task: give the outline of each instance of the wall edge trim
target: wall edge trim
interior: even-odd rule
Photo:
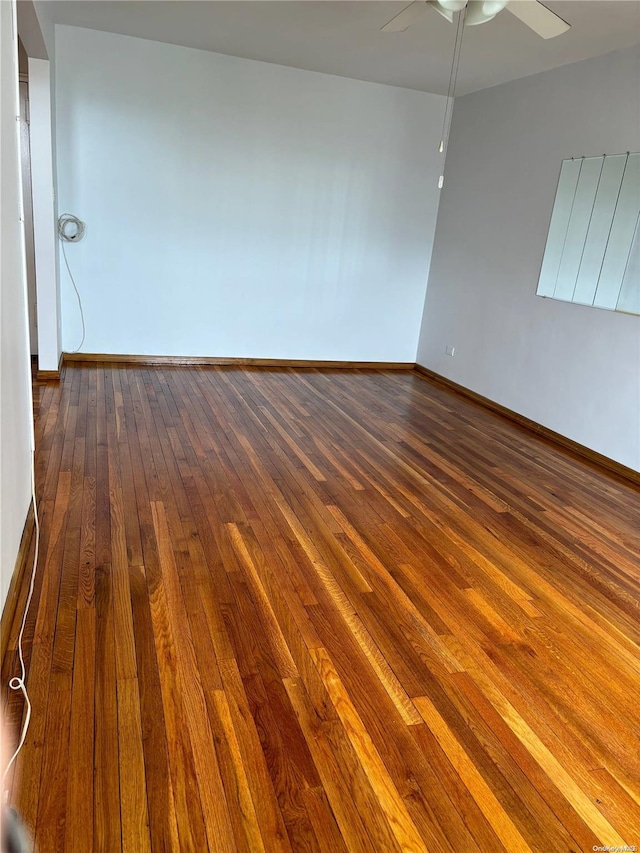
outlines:
[[[0,662],[4,661],[8,648],[11,631],[16,613],[24,578],[27,570],[28,558],[35,529],[35,522],[33,502],[31,502],[28,511],[15,564],[4,605],[0,622]]]
[[[267,368],[287,368],[310,369],[322,368],[337,369],[360,369],[413,370],[414,362],[359,361],[337,360],[276,359],[262,358],[227,357],[209,356],[182,356],[88,353],[64,353],[64,363],[85,362],[99,362],[148,366],[172,365],[177,366],[229,366]]]
[[[413,370],[423,379],[429,381],[471,401],[525,429],[561,449],[570,452],[600,469],[604,469],[607,473],[617,475],[636,486],[640,486],[640,472],[633,469],[583,445],[545,426],[451,380],[417,363]]]
[[[57,370],[36,370],[36,380],[39,381],[60,380],[63,367],[63,363],[65,354],[61,352]]]

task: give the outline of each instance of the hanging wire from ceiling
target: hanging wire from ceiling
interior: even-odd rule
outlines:
[[[437,187],[442,189],[444,182],[444,169],[450,134],[455,94],[457,82],[465,24],[467,6],[465,5],[458,14],[455,39],[447,95],[439,153],[443,155],[443,164]]]

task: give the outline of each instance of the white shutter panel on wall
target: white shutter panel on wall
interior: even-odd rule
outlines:
[[[593,304],[615,211],[627,159],[627,154],[605,157],[596,196],[573,299],[574,302],[589,305]]]
[[[537,293],[542,296],[550,296],[554,295],[563,248],[572,210],[582,162],[581,160],[564,160],[562,164],[547,240]]]
[[[639,215],[631,250],[616,310],[640,315],[640,213]]]
[[[584,158],[581,168],[570,219],[567,230],[553,298],[568,301],[572,301],[593,210],[601,172],[603,167],[604,157]]]
[[[601,272],[593,306],[611,309],[615,309],[618,301],[635,231],[640,203],[640,154],[630,154],[628,157]]]
[[[539,295],[606,309],[640,313],[640,263],[637,232],[640,213],[640,154],[623,154],[563,161],[537,291]]]

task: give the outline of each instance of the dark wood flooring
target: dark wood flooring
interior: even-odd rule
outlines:
[[[590,851],[604,845],[640,845],[640,491],[408,372],[126,367],[96,364],[67,366],[62,382],[36,385],[37,479],[43,530],[39,574],[26,637],[33,719],[12,783],[11,796],[34,831],[39,853],[63,851],[420,851],[470,853]],[[22,700],[11,694],[5,719],[6,734],[14,738],[22,716]],[[15,623],[3,667],[3,686],[17,670]]]

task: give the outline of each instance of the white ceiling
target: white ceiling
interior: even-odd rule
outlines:
[[[56,23],[80,26],[358,79],[446,94],[455,28],[432,9],[427,9],[421,21],[404,33],[381,33],[380,28],[409,2],[357,0],[353,2],[304,0],[211,2],[201,0],[57,0],[46,5]],[[555,67],[640,43],[640,1],[630,0],[545,0],[546,5],[572,25],[570,32],[545,42],[505,10],[492,21],[466,30],[456,94],[464,94]]]

